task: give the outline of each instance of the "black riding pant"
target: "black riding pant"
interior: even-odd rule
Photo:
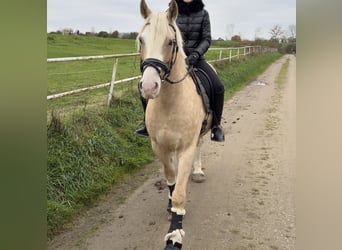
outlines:
[[[214,124],[212,125],[220,125],[224,101],[224,86],[220,80],[217,74],[211,66],[204,60],[199,60],[195,66],[198,68],[202,69],[209,77],[210,78],[213,85],[214,91],[214,100],[212,104],[211,102],[211,108],[213,109],[214,115]]]

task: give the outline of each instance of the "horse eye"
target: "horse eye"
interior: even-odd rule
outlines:
[[[173,45],[173,40],[169,40],[169,41],[168,45],[171,46]]]
[[[143,40],[140,36],[139,38],[139,43],[142,44],[143,44]]]

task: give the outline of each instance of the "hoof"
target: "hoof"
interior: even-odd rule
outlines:
[[[174,249],[172,244],[167,245],[164,249],[165,250],[173,250]]]
[[[203,174],[199,174],[199,173],[197,174],[193,174],[191,175],[191,179],[193,182],[200,183],[204,182],[206,179],[205,175]]]
[[[173,244],[169,244],[163,249],[166,250],[179,250],[182,249],[176,246],[171,245]]]
[[[185,233],[182,229],[177,229],[169,233],[165,236],[166,244],[164,250],[180,250],[182,247],[182,238],[184,237]]]

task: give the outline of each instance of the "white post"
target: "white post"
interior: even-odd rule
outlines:
[[[232,49],[230,49],[229,56],[229,60],[231,64],[232,58]]]
[[[237,58],[239,59],[240,52],[239,54],[239,52],[240,48],[238,46]]]
[[[220,50],[219,59],[220,61],[222,58],[222,50]]]
[[[109,94],[108,97],[108,106],[110,106],[113,95],[113,91],[114,85],[116,74],[118,62],[118,58],[115,58],[113,69],[112,77],[111,81]]]
[[[244,47],[244,58],[246,55],[246,47]]]

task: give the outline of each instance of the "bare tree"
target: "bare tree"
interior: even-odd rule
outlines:
[[[284,34],[284,32],[280,26],[281,25],[276,25],[272,27],[269,33],[271,34],[271,40],[279,40]]]
[[[227,41],[229,37],[230,39],[234,34],[234,29],[235,25],[233,24],[228,24],[226,29],[227,29],[228,36]]]
[[[289,25],[289,30],[291,38],[296,38],[296,25]]]
[[[261,37],[260,36],[262,28],[261,27],[257,27],[255,30],[254,40],[255,39],[256,41],[259,37],[260,40]]]

